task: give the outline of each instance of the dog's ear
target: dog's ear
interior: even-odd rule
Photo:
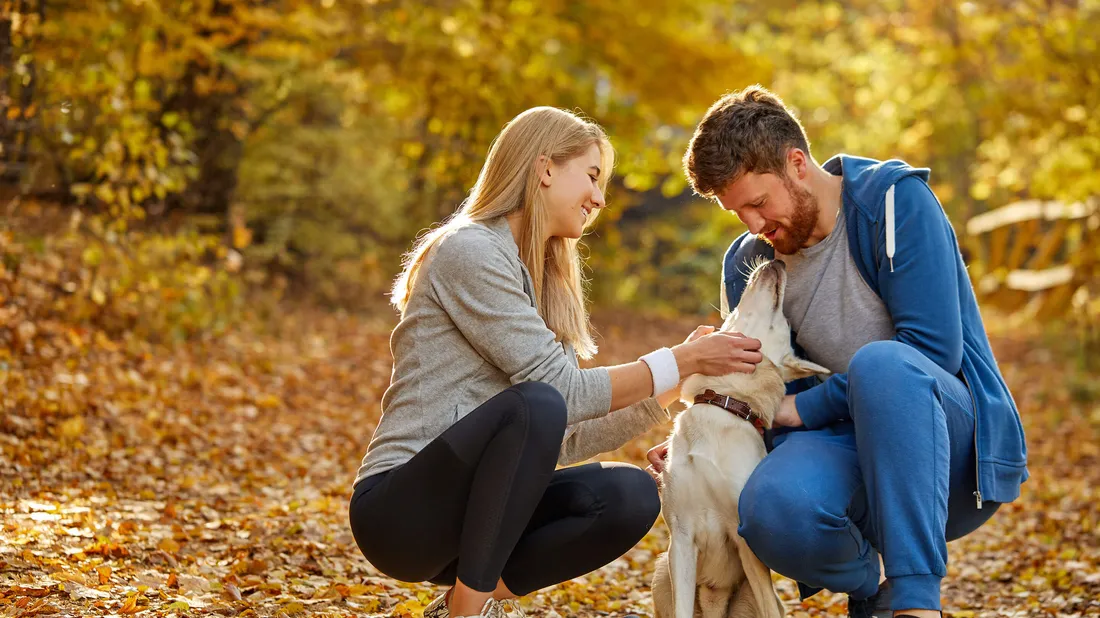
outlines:
[[[784,381],[786,382],[814,375],[828,375],[832,372],[824,367],[804,359],[798,357],[793,354],[787,354],[784,358],[780,368]]]

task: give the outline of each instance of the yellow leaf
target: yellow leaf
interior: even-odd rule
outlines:
[[[252,237],[252,231],[246,227],[242,226],[238,226],[233,228],[233,244],[235,249],[242,249],[246,247],[251,243]]]
[[[124,614],[134,614],[144,610],[144,608],[139,608],[137,605],[140,595],[136,595],[129,598],[118,611]]]
[[[158,545],[158,548],[166,552],[174,554],[180,550],[180,545],[174,540],[170,538],[163,538]]]
[[[115,194],[112,188],[106,184],[100,184],[95,190],[95,196],[103,202],[107,204],[112,204],[115,200]]]
[[[77,438],[83,434],[85,430],[85,424],[82,417],[73,417],[61,423],[59,427],[59,431],[62,437],[69,439],[73,439]]]
[[[304,612],[305,608],[303,604],[299,602],[292,602],[283,606],[280,613],[283,613],[289,615],[295,615],[300,614]]]
[[[263,408],[276,408],[282,405],[282,402],[278,396],[268,394],[258,397],[255,402],[258,407]]]

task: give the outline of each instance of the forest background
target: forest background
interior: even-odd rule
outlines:
[[[417,613],[431,588],[398,585],[369,568],[348,538],[343,500],[374,425],[391,366],[385,336],[396,320],[385,295],[414,236],[455,211],[473,183],[491,140],[507,120],[530,106],[551,105],[580,112],[605,127],[619,155],[605,213],[584,244],[603,365],[682,339],[698,323],[715,323],[722,253],[744,226],[714,204],[690,195],[680,165],[686,142],[705,109],[723,93],[758,82],[777,92],[801,118],[818,162],[841,152],[931,167],[931,184],[956,228],[983,300],[987,324],[1032,438],[1032,479],[1023,498],[954,567],[958,587],[944,590],[955,615],[1047,610],[1068,615],[1100,612],[1098,481],[1100,414],[1100,213],[1100,4],[1095,0],[956,1],[466,0],[0,0],[0,563],[0,613],[29,616],[64,611],[189,613],[228,607],[263,615],[308,611]],[[661,549],[663,523],[615,569],[529,601],[536,612],[648,611],[646,553]],[[609,456],[639,462],[664,428]],[[828,596],[805,607],[814,614],[843,608]]]

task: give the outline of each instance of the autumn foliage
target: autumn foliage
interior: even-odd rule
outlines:
[[[1100,207],[1100,45],[1100,10],[1095,1],[1010,2],[621,0],[454,2],[387,0],[0,0],[0,616],[98,615],[387,615],[417,618],[438,589],[386,579],[359,555],[346,522],[350,483],[378,418],[391,367],[387,338],[395,320],[383,294],[415,234],[452,212],[471,186],[491,140],[506,120],[532,105],[553,105],[579,111],[605,126],[619,154],[609,204],[586,247],[603,364],[622,363],[717,319],[719,257],[741,228],[736,219],[687,193],[679,164],[692,127],[721,93],[758,82],[778,92],[800,115],[819,161],[839,151],[931,167],[932,185],[973,257],[972,276],[1004,278],[1019,264],[1072,265],[1079,284],[1038,320],[991,309],[1018,309],[1031,293],[998,289],[984,297],[995,351],[1026,423],[1032,476],[1020,501],[1006,506],[980,531],[952,545],[943,603],[951,616],[1100,615],[1100,243],[1100,214],[1088,209],[1071,222],[1027,220],[967,239],[968,219],[1021,199]],[[606,568],[523,599],[535,617],[653,614],[647,588],[655,554],[668,544],[661,520],[639,545]],[[777,578],[777,586],[795,616],[843,615],[843,596],[822,594],[799,606],[792,581]],[[604,458],[638,463],[668,428],[662,427]]]

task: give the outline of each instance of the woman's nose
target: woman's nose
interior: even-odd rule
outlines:
[[[605,199],[602,191],[598,187],[594,187],[592,195],[591,200],[595,208],[601,208],[605,207]]]

